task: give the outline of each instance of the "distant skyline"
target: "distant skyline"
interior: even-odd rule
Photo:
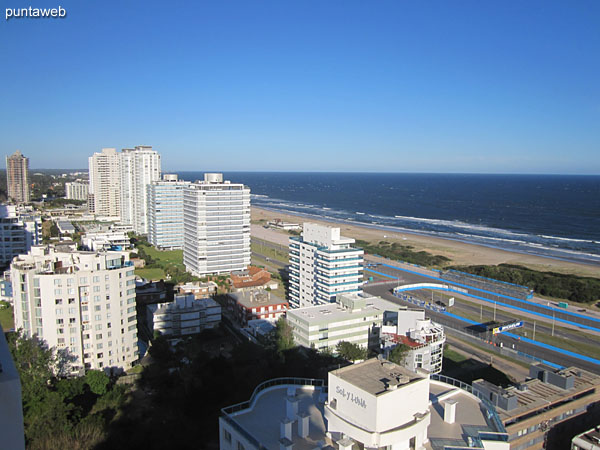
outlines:
[[[0,22],[0,57],[5,63],[0,74],[0,151],[5,156],[19,150],[30,159],[31,170],[43,168],[86,169],[88,157],[106,147],[125,148],[149,144],[162,155],[163,171],[270,171],[600,174],[600,1],[462,2],[268,1],[191,2],[123,1],[86,2],[67,0],[60,3],[68,12],[66,19],[16,19]],[[56,2],[40,0],[35,7],[57,7]],[[10,0],[6,7],[24,7],[19,0]]]

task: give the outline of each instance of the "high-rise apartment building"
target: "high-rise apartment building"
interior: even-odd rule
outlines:
[[[202,276],[206,274],[223,273],[245,269],[250,263],[251,256],[250,241],[250,189],[244,185],[224,181],[221,173],[206,173],[203,181],[192,183],[184,189],[184,247],[183,251],[184,263],[188,271],[197,276]]]
[[[21,214],[17,211],[17,207],[13,205],[0,205],[0,267],[7,267],[13,258],[18,255],[27,253],[33,245],[38,245],[42,239],[42,222],[41,217],[27,214]]]
[[[66,198],[76,200],[87,201],[89,192],[89,183],[82,182],[78,181],[70,182],[65,183],[65,190]]]
[[[93,200],[93,211],[97,216],[120,218],[121,187],[120,157],[115,148],[104,148],[101,153],[94,153],[89,159],[89,194]]]
[[[148,206],[148,241],[156,247],[164,249],[182,249],[184,244],[183,205],[184,189],[191,184],[186,181],[179,181],[177,175],[173,174],[165,174],[162,181],[155,181],[147,186]]]
[[[335,302],[336,295],[343,293],[357,292],[361,290],[363,271],[363,250],[352,246],[356,240],[340,236],[340,228],[325,226],[312,223],[304,223],[302,237],[290,237],[289,246],[289,299],[291,307],[303,307],[331,303]]]
[[[132,225],[136,233],[145,235],[148,231],[147,220],[147,186],[153,182],[160,180],[161,166],[161,159],[159,154],[149,146],[138,146],[132,149],[123,149],[119,155],[120,159],[121,195],[120,208],[121,223]]]
[[[29,170],[29,158],[23,156],[18,149],[14,154],[6,157],[7,185],[7,193],[9,201],[21,203],[26,203],[30,201]]]
[[[91,252],[61,249],[51,246],[36,246],[26,255],[21,255],[11,263],[11,271],[16,328],[22,328],[27,336],[37,335],[52,347],[68,350],[75,360],[72,366],[73,370],[114,368],[127,369],[138,359],[135,278],[133,264],[129,261],[127,252]]]

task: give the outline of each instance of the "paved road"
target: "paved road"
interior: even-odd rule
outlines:
[[[511,349],[525,353],[538,358],[546,360],[565,367],[576,366],[592,372],[600,374],[600,366],[568,355],[564,355],[560,353],[518,340],[502,334],[499,334],[494,339],[497,345],[501,344]],[[464,333],[471,334],[474,332],[469,328],[471,324],[438,312],[426,310],[426,315],[436,322]],[[391,290],[395,285],[394,281],[389,283],[373,284],[364,286],[364,291],[370,294],[378,296],[395,303],[415,307],[415,306],[392,295]],[[481,345],[486,345],[483,341]]]
[[[484,302],[489,305],[496,302],[499,308],[504,308],[517,314],[524,313],[535,314],[537,320],[551,322],[555,319],[561,319],[576,323],[574,325],[570,325],[559,320],[556,320],[563,326],[580,329],[577,324],[595,328],[593,330],[581,329],[585,331],[600,335],[600,323],[595,317],[570,314],[559,309],[537,304],[537,303],[521,301],[516,299],[509,299],[497,294],[482,292],[478,289],[467,287],[459,286],[466,289],[470,298],[477,302]],[[383,265],[379,265],[372,269],[390,276],[394,278],[400,278],[400,284],[405,284],[424,283],[422,282],[456,285],[456,283],[445,280],[433,280],[429,270],[411,267],[407,270],[414,270],[419,273],[411,273],[389,267]],[[481,297],[488,300],[478,299],[475,297]],[[501,305],[503,304],[510,305],[511,307]],[[541,316],[537,314],[544,314],[545,316]],[[403,266],[398,263],[398,267]]]

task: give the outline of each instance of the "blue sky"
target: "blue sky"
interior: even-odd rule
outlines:
[[[152,145],[162,154],[163,170],[263,170],[527,173],[600,173],[600,1],[441,1],[437,2],[292,0],[280,1],[179,1],[39,0],[34,6],[65,6],[67,19],[14,19],[0,22],[0,151],[7,155],[19,148],[29,159],[32,168],[87,168],[87,157],[102,148]],[[5,8],[30,6],[23,0],[2,1],[2,20]]]

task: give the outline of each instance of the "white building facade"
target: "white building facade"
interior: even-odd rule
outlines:
[[[7,266],[14,257],[21,254],[25,254],[30,250],[32,246],[37,245],[41,242],[42,236],[42,221],[39,216],[21,215],[17,213],[17,207],[10,205],[0,205],[0,266]]]
[[[320,379],[286,378],[268,380],[257,387],[249,401],[223,409],[219,421],[221,450],[261,449],[300,450],[322,449],[345,450],[439,450],[448,449],[509,450],[508,435],[493,405],[469,392],[471,387],[457,380],[429,375],[424,371],[413,372],[385,360],[372,359],[329,372],[327,385]]]
[[[68,350],[75,359],[72,366],[74,372],[84,369],[104,369],[108,368],[129,369],[138,358],[135,280],[134,269],[126,252],[106,252],[58,251],[52,246],[36,246],[26,255],[18,256],[11,265],[11,279],[13,283],[13,293],[16,328],[22,328],[27,336],[37,335],[52,347]]]
[[[410,370],[424,369],[432,373],[438,373],[442,371],[443,349],[446,339],[443,326],[425,318],[425,310],[410,310],[403,308],[397,312],[395,317],[390,314],[385,318],[396,322],[390,325],[384,324],[381,331],[382,350],[387,355],[391,349],[400,344],[406,345],[408,348],[403,365]]]
[[[304,223],[302,237],[290,237],[289,246],[289,299],[291,307],[300,307],[324,304],[334,302],[337,294],[359,292],[361,288],[363,275],[363,249],[351,247],[356,240],[340,236],[340,228],[325,226],[312,223]]]
[[[221,306],[211,298],[195,299],[193,294],[185,294],[183,295],[176,295],[173,302],[149,305],[147,306],[152,315],[153,330],[170,337],[191,335],[199,333],[207,329],[217,328],[221,320]]]
[[[90,208],[97,216],[111,218],[120,218],[121,191],[120,158],[115,148],[105,148],[99,153],[94,153],[89,159],[89,184]]]
[[[78,181],[70,182],[65,183],[65,190],[66,198],[76,200],[87,201],[89,192],[89,183],[86,183]]]
[[[203,181],[193,182],[184,189],[184,237],[183,258],[187,271],[196,276],[202,276],[209,274],[229,273],[233,271],[245,269],[251,262],[250,235],[250,189],[244,185],[224,181],[221,173],[206,173]]]
[[[120,214],[122,223],[133,225],[134,231],[139,234],[147,234],[148,230],[147,219],[148,200],[147,197],[147,186],[154,181],[160,180],[161,168],[161,158],[157,151],[153,150],[151,146],[138,146],[132,149],[123,149],[120,156],[121,189]]]
[[[370,347],[376,348],[379,346],[380,332],[386,313],[397,311],[401,307],[378,297],[360,293],[339,294],[336,303],[330,303],[319,306],[306,307],[288,310],[286,318],[293,331],[294,340],[298,345],[323,351],[328,350],[335,352],[337,344],[343,341],[353,343],[365,348]]]
[[[184,189],[192,183],[185,181],[179,181],[177,175],[170,174],[163,176],[163,181],[155,181],[147,186],[148,210],[148,240],[153,246],[163,249],[182,249],[184,244],[184,220],[183,207]]]

